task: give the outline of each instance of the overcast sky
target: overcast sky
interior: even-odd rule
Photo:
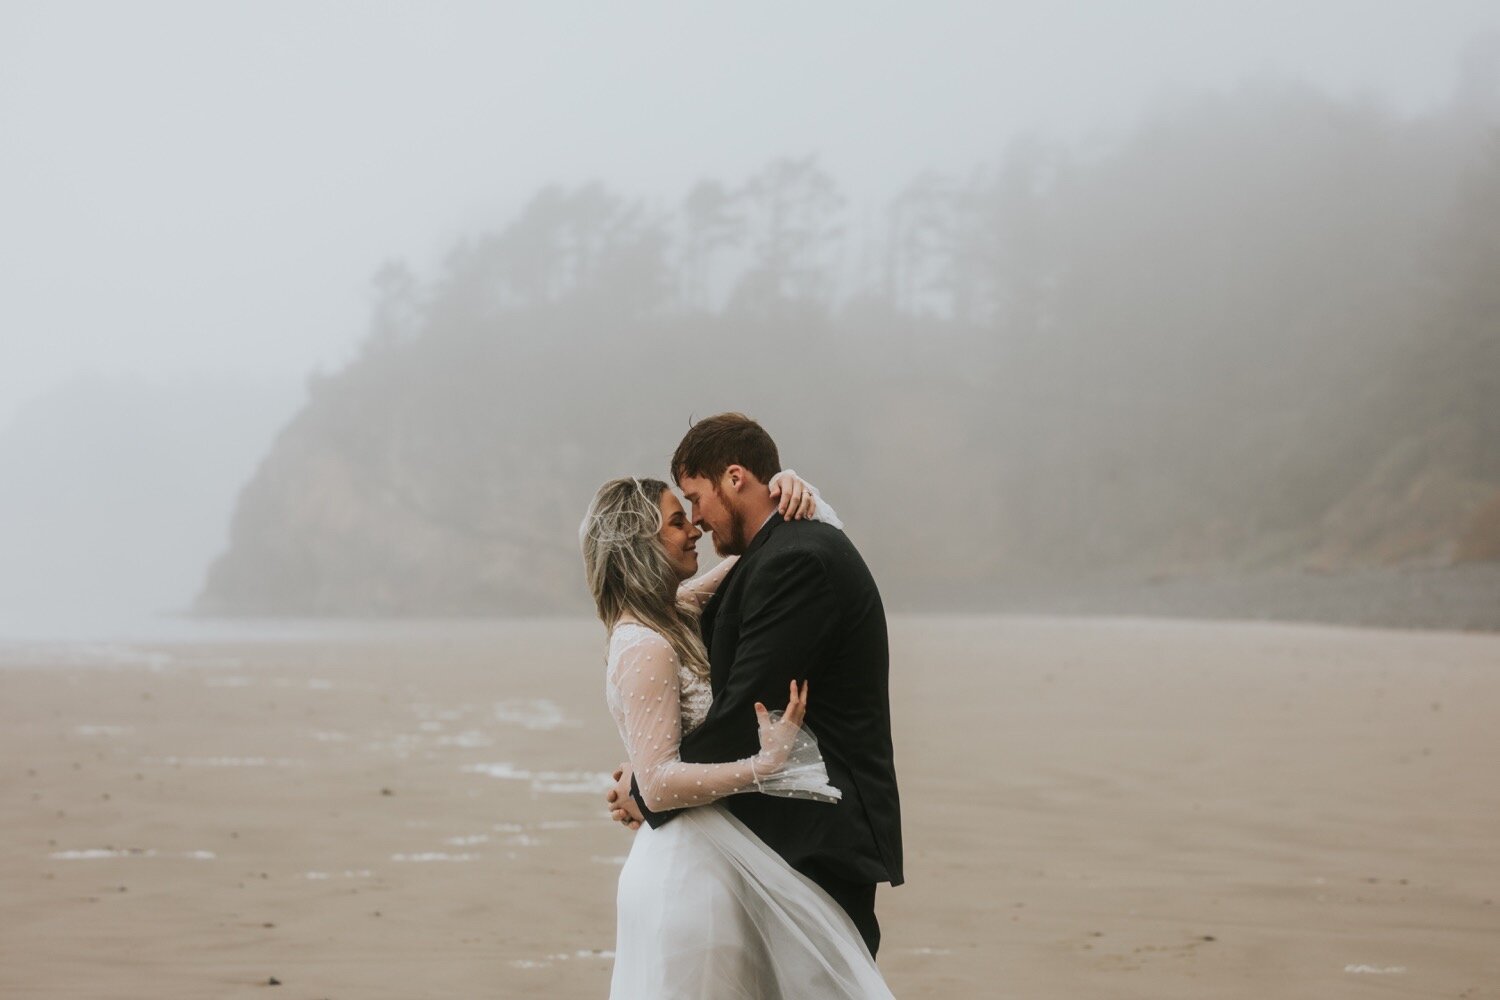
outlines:
[[[672,200],[703,174],[736,180],[775,155],[815,153],[857,198],[879,198],[926,166],[958,170],[995,157],[1010,136],[1032,128],[1067,138],[1117,130],[1171,88],[1224,88],[1258,75],[1302,78],[1336,94],[1374,93],[1398,110],[1418,110],[1446,99],[1465,40],[1500,23],[1498,0],[1325,0],[1050,2],[548,3],[68,2],[0,0],[0,428],[21,403],[81,370],[158,376],[225,371],[297,379],[316,366],[338,367],[364,332],[370,276],[382,260],[398,256],[428,273],[457,236],[499,226],[539,184],[603,179],[627,193]]]

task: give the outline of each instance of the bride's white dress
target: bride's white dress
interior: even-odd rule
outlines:
[[[684,808],[683,814],[657,830],[644,825],[636,835],[618,886],[618,922],[612,1000],[771,1000],[775,998],[875,998],[892,996],[851,919],[820,887],[796,871],[718,803],[726,795],[758,791],[748,760],[719,764],[689,764],[677,758],[681,736],[703,722],[712,699],[709,682],[683,667],[665,637],[644,626],[626,621],[613,629],[608,656],[607,696],[644,799],[652,809]],[[760,783],[759,793],[814,798],[837,797],[812,740],[800,740],[788,767]]]

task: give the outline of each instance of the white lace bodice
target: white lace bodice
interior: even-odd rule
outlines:
[[[693,731],[705,720],[712,703],[712,690],[708,678],[700,676],[684,665],[679,664],[678,671],[680,691],[681,722],[684,735]]]

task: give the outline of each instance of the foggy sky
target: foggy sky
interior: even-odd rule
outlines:
[[[397,256],[428,272],[456,237],[499,225],[542,183],[602,179],[626,194],[676,200],[701,175],[736,181],[774,156],[814,153],[858,203],[874,203],[926,166],[955,171],[997,157],[1009,137],[1031,129],[1069,139],[1105,138],[1173,89],[1224,88],[1257,76],[1296,77],[1337,95],[1368,93],[1402,111],[1444,101],[1465,39],[1500,22],[1494,1],[1202,3],[693,4],[23,3],[0,3],[0,428],[23,402],[80,370],[157,376],[231,372],[299,379],[314,367],[337,368],[366,330],[370,276],[381,261]]]

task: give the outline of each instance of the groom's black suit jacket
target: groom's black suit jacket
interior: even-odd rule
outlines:
[[[753,539],[703,611],[700,628],[710,656],[713,703],[706,720],[681,740],[680,759],[697,763],[724,762],[752,756],[760,750],[754,705],[758,700],[772,709],[785,707],[792,678],[810,682],[805,725],[816,735],[832,784],[843,792],[837,804],[748,793],[726,798],[727,808],[791,865],[828,889],[828,879],[860,884],[903,882],[899,805],[891,739],[888,688],[889,657],[886,624],[880,595],[865,563],[844,532],[818,521],[785,521],[775,513]],[[654,813],[640,806],[652,828],[670,821],[677,812]]]

